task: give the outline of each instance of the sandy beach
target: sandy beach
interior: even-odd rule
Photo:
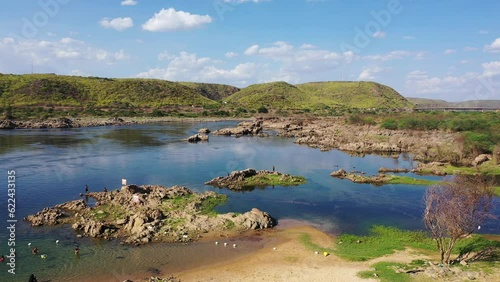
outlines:
[[[315,252],[305,247],[299,240],[300,235],[305,233],[310,235],[314,242],[325,247],[333,245],[333,237],[319,230],[300,222],[288,221],[269,235],[278,239],[268,244],[262,249],[256,252],[229,262],[210,265],[173,274],[182,281],[303,281],[307,280],[314,281],[378,281],[358,278],[357,272],[369,269],[370,262],[349,262],[341,259],[334,255],[315,254]]]

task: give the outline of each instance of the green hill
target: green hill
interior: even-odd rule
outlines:
[[[323,108],[327,107],[334,108],[382,108],[391,109],[410,108],[414,105],[408,101],[393,89],[387,86],[372,82],[315,82],[296,85],[292,85],[285,82],[274,82],[270,83],[252,85],[237,92],[225,99],[227,102],[239,104],[246,107],[257,108],[261,106],[276,109],[310,109]]]
[[[119,108],[142,107],[159,107],[173,105],[187,106],[192,105],[206,106],[219,104],[217,102],[201,95],[197,90],[179,83],[161,80],[147,79],[115,79],[92,77],[86,77],[66,76],[50,74],[10,75],[0,75],[0,105],[8,104],[14,107],[39,106],[78,107],[104,107]]]
[[[201,83],[187,82],[179,82],[179,84],[187,86],[193,89],[199,93],[203,96],[216,101],[222,100],[227,97],[239,91],[240,89],[236,87],[222,84]]]

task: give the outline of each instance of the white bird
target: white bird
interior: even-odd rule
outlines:
[[[278,249],[275,247],[274,246],[273,251],[276,251]]]
[[[29,245],[27,246],[31,246],[31,242],[27,244]]]
[[[217,245],[220,243],[217,241],[214,243]]]
[[[56,242],[57,245],[59,242],[59,240],[54,241]]]
[[[236,248],[237,245],[235,244],[233,244],[233,248]]]
[[[478,230],[482,229],[481,228],[481,226],[478,226]]]
[[[227,243],[224,243],[224,247],[228,246],[227,245]]]

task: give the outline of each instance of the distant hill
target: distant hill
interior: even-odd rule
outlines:
[[[372,82],[314,82],[296,85],[292,85],[285,82],[273,82],[269,83],[252,85],[245,88],[226,98],[227,102],[235,103],[254,108],[261,106],[278,109],[294,109],[317,108],[329,107],[360,108],[382,108],[393,109],[410,108],[414,105],[408,101],[393,89],[387,86]]]
[[[448,102],[444,100],[429,99],[421,98],[406,98],[411,102],[418,107],[449,107],[464,108],[462,107],[469,108],[489,108],[500,109],[500,100],[472,100],[460,102]]]
[[[197,92],[201,94],[201,95],[210,99],[219,101],[239,91],[240,89],[236,87],[222,84],[201,83],[187,82],[179,82],[179,84],[187,86],[193,89]]]
[[[0,103],[4,104],[8,102],[11,106],[61,106],[73,107],[77,106],[110,107],[158,107],[172,105],[214,105],[218,102],[203,96],[199,90],[179,83],[161,80],[149,79],[117,79],[90,77],[67,76],[48,74],[31,74],[27,75],[0,75]],[[211,95],[216,96],[213,92]]]
[[[284,82],[275,82],[251,85],[242,89],[232,86],[220,84],[183,82],[174,82],[156,79],[129,78],[125,79],[69,76],[50,74],[30,74],[22,75],[0,74],[0,109],[8,106],[19,109],[37,108],[40,112],[43,107],[54,107],[58,109],[73,109],[77,112],[81,109],[109,109],[116,113],[113,109],[136,110],[140,113],[142,108],[157,109],[173,106],[200,107],[211,110],[222,109],[228,114],[233,109],[254,110],[262,106],[277,110],[309,110],[326,114],[332,109],[362,108],[366,109],[373,108],[400,109],[414,107],[411,103],[390,87],[372,82],[316,82],[294,85]]]

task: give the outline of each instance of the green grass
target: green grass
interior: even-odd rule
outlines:
[[[406,176],[401,176],[391,175],[391,179],[388,182],[388,184],[396,184],[415,185],[419,185],[428,186],[440,183],[437,181],[422,179],[413,178]]]
[[[500,197],[500,186],[496,186],[495,188],[494,186],[494,195],[495,195]]]
[[[103,222],[112,221],[119,219],[125,218],[125,217],[127,213],[125,209],[121,206],[107,204],[103,204],[98,206],[91,211],[91,214],[93,218],[97,221]]]
[[[354,261],[364,261],[390,254],[397,250],[404,250],[406,246],[418,249],[429,250],[435,250],[435,242],[427,236],[423,231],[406,231],[391,227],[375,226],[371,229],[369,236],[360,236],[348,234],[343,234],[338,237],[336,254],[343,258]]]
[[[450,165],[448,165],[444,167],[444,171],[448,174],[452,174],[454,175],[458,174],[471,175],[479,174],[488,175],[500,175],[500,166],[495,164],[494,162],[490,160],[482,164],[477,168],[471,167],[458,167]]]
[[[257,175],[251,177],[245,178],[244,182],[242,186],[245,187],[255,187],[276,186],[294,186],[306,183],[306,178],[299,176],[290,176],[288,177],[283,175],[265,174]]]
[[[405,268],[406,265],[401,263],[387,262],[377,262],[370,267],[375,270],[362,271],[358,273],[359,277],[367,279],[374,278],[378,279],[383,282],[407,282],[411,281],[411,277],[405,273],[397,273],[396,270],[401,268]]]
[[[213,197],[209,197],[201,201],[201,202],[198,208],[201,214],[205,214],[211,216],[217,216],[217,212],[213,209],[217,206],[227,201],[227,195],[217,194]]]
[[[379,226],[373,226],[368,236],[360,236],[349,234],[343,234],[338,237],[336,244],[335,254],[343,258],[353,261],[365,261],[393,253],[397,250],[403,250],[407,247],[426,252],[437,253],[437,248],[435,243],[424,231],[411,231],[401,230],[393,227]],[[481,250],[487,247],[495,247],[500,249],[500,241],[486,239],[483,235],[474,235],[469,238],[464,239],[458,242],[452,253],[457,256],[461,253]],[[308,243],[306,239],[305,243]]]
[[[326,252],[330,253],[334,253],[335,251],[335,249],[327,247],[323,247],[318,245],[313,242],[312,243],[312,239],[310,235],[306,233],[304,233],[300,235],[299,240],[305,247],[313,251],[317,251],[321,253]]]

